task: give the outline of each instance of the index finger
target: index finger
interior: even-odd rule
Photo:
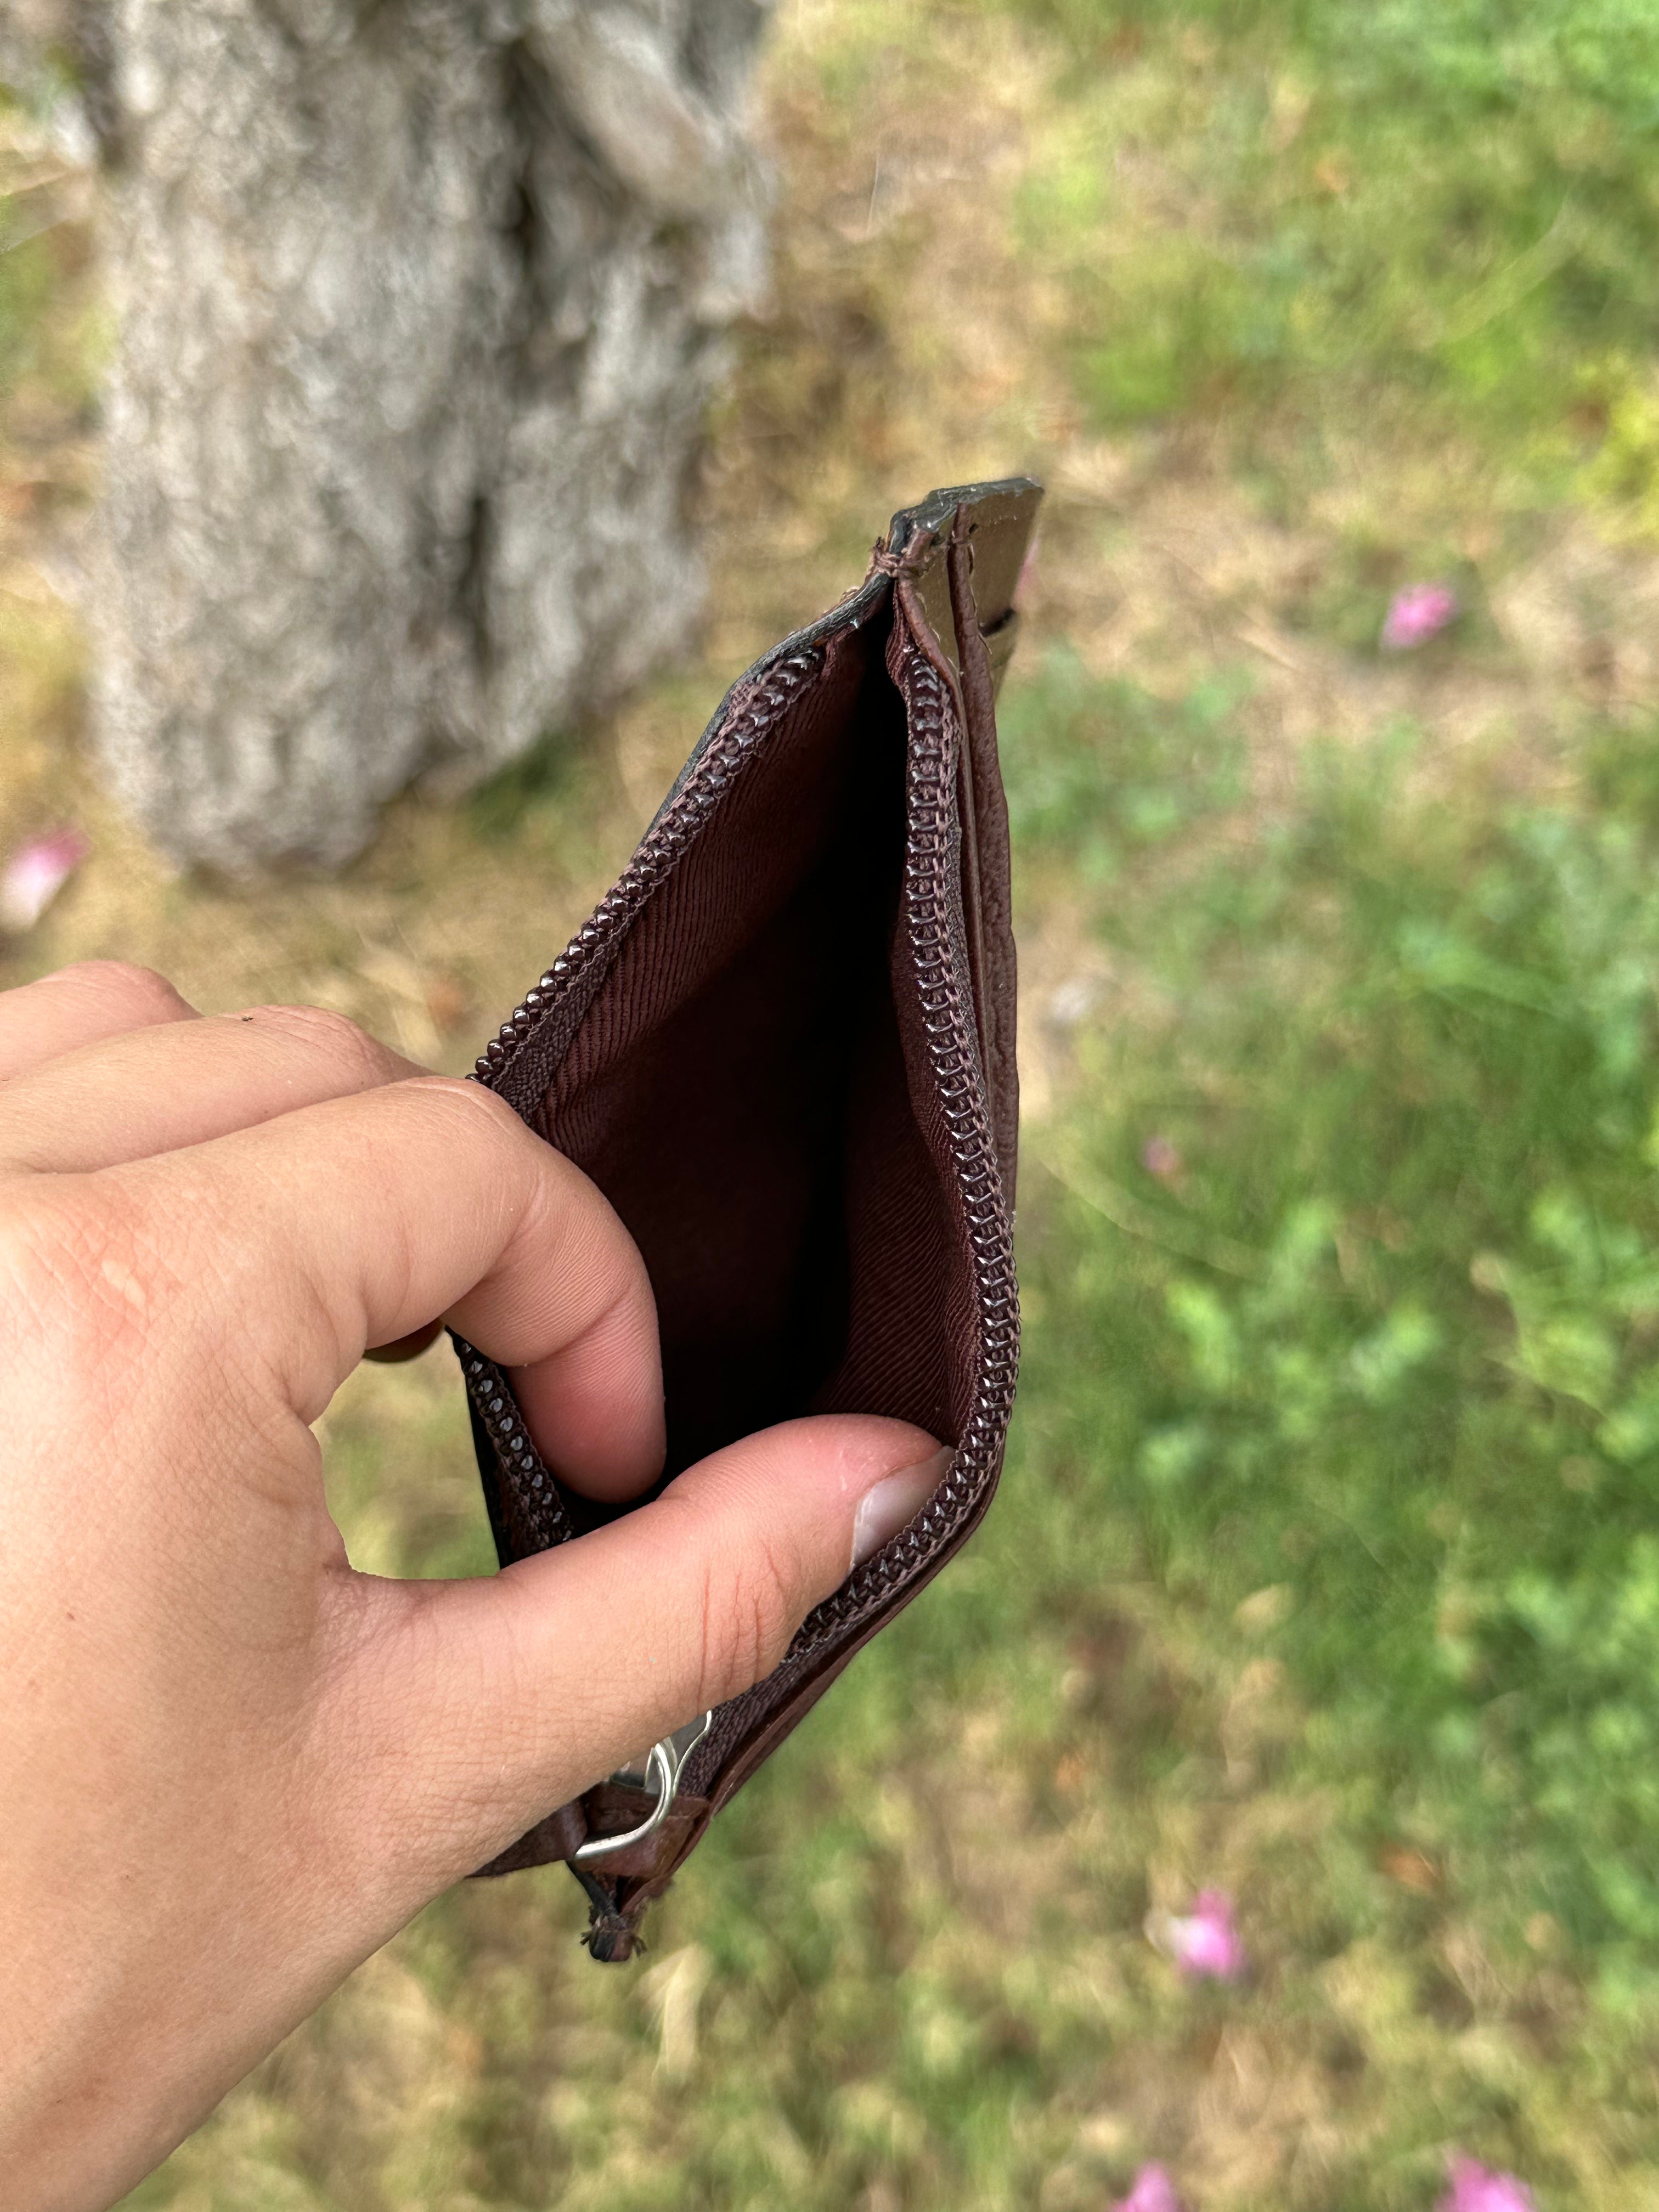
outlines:
[[[441,1315],[497,1364],[514,1369],[524,1414],[548,1464],[580,1490],[606,1498],[630,1496],[659,1473],[665,1448],[655,1305],[641,1257],[620,1219],[589,1179],[477,1084],[425,1076],[310,1106],[189,1149],[106,1170],[106,1177],[139,1201],[175,1275],[207,1283],[215,1327],[274,1377],[278,1393],[306,1422],[315,1419],[368,1346],[405,1336]]]

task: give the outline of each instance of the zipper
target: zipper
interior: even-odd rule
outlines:
[[[957,969],[952,928],[951,814],[956,790],[956,750],[963,743],[940,678],[912,643],[904,655],[910,736],[905,893],[911,962],[928,1038],[928,1054],[946,1129],[970,1248],[979,1338],[973,1408],[950,1472],[921,1515],[817,1610],[803,1630],[848,1626],[887,1596],[894,1582],[915,1571],[981,1502],[984,1484],[997,1469],[1017,1382],[1019,1317],[1012,1238],[992,1138],[975,1012]]]
[[[988,1504],[1015,1391],[1019,1322],[1012,1241],[992,1135],[970,987],[962,970],[951,814],[963,734],[942,678],[904,627],[901,667],[908,729],[903,904],[909,959],[969,1245],[978,1335],[970,1413],[948,1474],[921,1512],[806,1618],[777,1669],[717,1712],[713,1728],[686,1763],[687,1792],[724,1802],[750,1771],[743,1754],[821,1673],[921,1587]],[[622,877],[477,1060],[476,1079],[505,1094],[527,1120],[592,1000],[627,927],[689,849],[723,795],[822,669],[828,637],[784,654],[734,691]],[[566,1540],[571,1527],[498,1368],[457,1340],[477,1419],[489,1437],[508,1502],[496,1522],[534,1550]],[[842,609],[836,629],[859,626],[866,609]],[[649,1884],[653,1892],[673,1869],[665,1867]]]
[[[944,1117],[972,1260],[978,1334],[971,1412],[949,1472],[921,1512],[807,1617],[779,1666],[764,1680],[719,1711],[714,1728],[687,1765],[687,1787],[720,1807],[753,1769],[742,1753],[763,1734],[769,1719],[807,1689],[811,1677],[918,1591],[988,1505],[1000,1457],[1017,1380],[1019,1318],[1012,1239],[995,1157],[970,992],[964,992],[953,939],[951,808],[956,791],[957,748],[963,740],[943,681],[927,657],[907,638],[902,663],[908,729],[904,905],[910,964],[924,1018],[931,1071]]]
[[[525,1093],[524,1063],[528,1056],[556,1063],[610,963],[623,932],[689,848],[732,781],[824,664],[823,645],[816,642],[781,657],[757,676],[748,691],[740,683],[683,770],[682,779],[617,881],[575,936],[508,1018],[475,1063],[474,1079],[506,1096],[529,1121],[532,1102]],[[525,1052],[532,1040],[554,1044],[554,1054]]]

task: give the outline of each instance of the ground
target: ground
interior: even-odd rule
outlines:
[[[698,660],[457,807],[409,798],[343,878],[220,885],[171,877],[102,799],[83,747],[84,650],[73,605],[94,450],[99,289],[76,186],[15,119],[9,188],[66,218],[0,259],[0,806],[11,837],[75,820],[94,851],[40,929],[7,949],[4,981],[93,954],[152,962],[205,1007],[299,998],[343,1009],[434,1065],[462,1068],[606,884],[732,674],[854,580],[886,514],[935,484],[1024,468],[1049,487],[1005,732],[1019,870],[1025,1376],[1004,1496],[976,1547],[858,1666],[733,1809],[659,1913],[642,1972],[602,1972],[577,1948],[581,1900],[560,1869],[457,1891],[358,1973],[130,2203],[191,2212],[502,2209],[1103,2207],[1158,2158],[1198,2212],[1429,2207],[1455,2151],[1521,2174],[1550,2212],[1632,2212],[1659,2197],[1659,1632],[1656,969],[1659,562],[1653,550],[1651,33],[1607,0],[1577,0],[1543,32],[1498,0],[1359,10],[802,0],[780,7],[760,106],[779,180],[775,302],[740,346],[702,492],[716,584]],[[323,1424],[332,1497],[359,1565],[437,1574],[488,1564],[458,1382],[441,1350],[404,1370],[362,1370]],[[1146,1932],[1207,1887],[1232,1895],[1250,1966],[1236,1983],[1183,1980]],[[1455,585],[1461,618],[1414,653],[1377,649],[1390,594],[1434,578]]]

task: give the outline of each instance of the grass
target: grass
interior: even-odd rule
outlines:
[[[1637,2212],[1659,2185],[1659,667],[1653,197],[1659,33],[1617,0],[1355,6],[802,0],[781,11],[763,92],[781,172],[778,295],[719,418],[707,498],[717,600],[702,657],[599,730],[555,742],[461,808],[400,804],[374,851],[337,881],[223,889],[170,878],[111,813],[82,754],[78,644],[39,566],[80,497],[93,284],[72,231],[42,234],[0,287],[0,810],[19,831],[73,814],[98,850],[4,979],[92,952],[153,959],[207,1005],[316,997],[444,1066],[461,1065],[615,870],[732,670],[844,586],[884,512],[933,483],[1030,465],[1052,489],[1003,731],[1018,858],[1026,1097],[1019,1218],[1027,1356],[1004,1499],[969,1553],[860,1663],[727,1814],[661,1910],[643,1973],[601,1973],[576,1948],[580,1899],[557,1869],[453,1893],[366,1968],[130,2201],[136,2212],[645,2212],[657,2207],[1094,2211],[1156,2156],[1199,2212],[1413,2212],[1433,2204],[1454,2148],[1524,2175],[1545,2212]],[[472,1572],[489,1561],[455,1378],[441,1356],[355,1376],[324,1423],[331,1493],[355,1559],[384,1572]],[[1227,1990],[1182,1982],[1143,1932],[1209,1885],[1233,1893],[1252,1970]],[[1467,613],[1433,648],[1390,659],[1375,644],[1390,592],[1422,575],[1453,577]]]
[[[1344,440],[1357,406],[1380,406],[1420,441],[1461,430],[1503,447],[1535,493],[1581,479],[1650,520],[1654,509],[1651,355],[1659,309],[1655,252],[1659,227],[1653,155],[1659,120],[1659,23],[1633,0],[1565,0],[1545,10],[1516,0],[1333,0],[1289,5],[1285,0],[1027,0],[1026,14],[1059,33],[1074,58],[1073,96],[1054,113],[1020,198],[1027,246],[1063,274],[1065,330],[1085,402],[1102,422],[1123,424],[1222,407],[1241,440],[1267,432],[1324,449]]]
[[[1295,806],[1182,866],[1176,806],[1116,845],[1122,863],[1090,898],[1091,924],[1151,1016],[1085,1027],[1080,1102],[1036,1138],[1038,1221],[1026,1274],[1035,1316],[1024,1449],[1067,1506],[1046,1518],[1038,1582],[1086,1607],[1105,1560],[1150,1582],[1206,1633],[1256,1619],[1305,1717],[1291,1786],[1339,1794],[1350,1847],[1377,1859],[1406,1840],[1468,1901],[1520,1972],[1528,1948],[1572,1957],[1600,2023],[1644,2049],[1655,2027],[1654,1730],[1659,1724],[1659,1556],[1654,1536],[1659,1278],[1654,1184],[1653,850],[1647,827],[1601,801],[1462,811],[1403,788],[1412,739],[1374,757],[1310,756]],[[1090,719],[1064,663],[1018,701],[1010,732],[1014,803],[1033,862],[1121,818],[1121,702],[1098,694]],[[1597,763],[1605,790],[1647,770],[1654,735],[1646,726],[1608,738]],[[1212,763],[1172,725],[1164,755],[1178,799],[1201,805]],[[1021,802],[1063,748],[1074,795],[1063,833]],[[1131,822],[1146,820],[1144,765],[1130,761]],[[1079,775],[1079,738],[1092,727],[1095,790]]]

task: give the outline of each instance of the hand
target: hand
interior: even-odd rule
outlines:
[[[731,1446],[677,1480],[659,1499],[574,1544],[477,1581],[397,1583],[355,1572],[325,1509],[313,1422],[362,1354],[444,1316],[514,1374],[538,1445],[565,1480],[597,1496],[635,1495],[659,1471],[665,1443],[654,1306],[639,1253],[596,1188],[479,1086],[423,1075],[337,1018],[294,1007],[203,1018],[143,970],[94,964],[0,995],[0,1420],[9,1440],[0,1559],[0,2166],[19,2212],[85,2212],[112,2203],[200,2120],[225,2090],[422,1905],[639,1748],[766,1672],[805,1613],[861,1556],[915,1513],[939,1475],[934,1441],[901,1423],[856,1417],[800,1420]]]

